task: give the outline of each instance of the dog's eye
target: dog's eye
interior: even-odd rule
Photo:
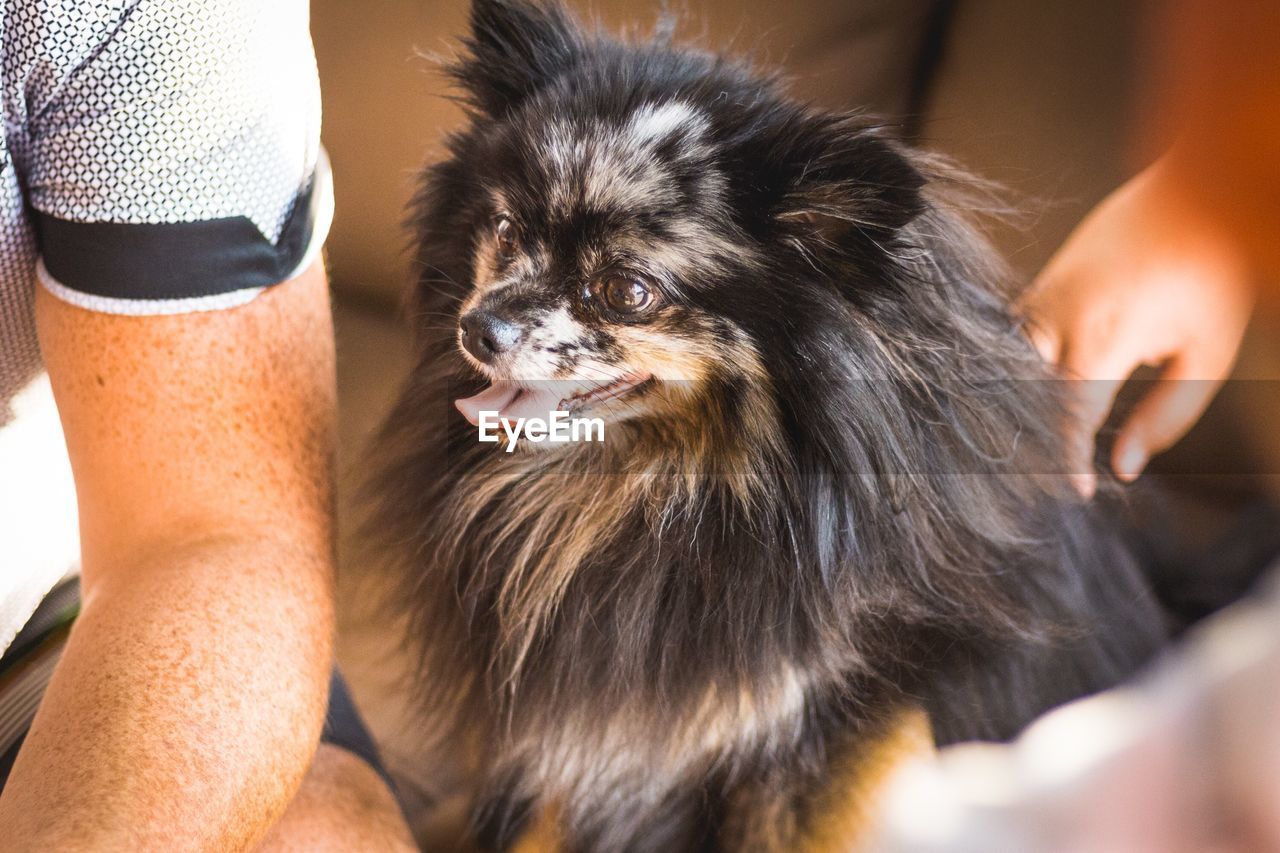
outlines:
[[[519,231],[513,222],[508,218],[504,216],[498,218],[495,223],[494,230],[499,258],[503,263],[511,262],[518,253],[520,248]]]
[[[650,283],[641,278],[632,275],[616,274],[603,278],[600,283],[599,291],[609,309],[620,314],[635,314],[645,310],[652,306],[656,300],[654,290]]]

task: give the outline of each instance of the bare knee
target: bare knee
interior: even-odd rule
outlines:
[[[333,851],[409,851],[417,850],[403,816],[384,780],[365,762],[346,750],[327,744],[321,744],[300,789],[284,814],[260,845],[261,851],[296,851],[310,853]]]

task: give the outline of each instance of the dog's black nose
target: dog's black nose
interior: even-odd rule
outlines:
[[[489,312],[477,310],[468,313],[461,318],[460,325],[463,346],[472,356],[483,363],[490,363],[499,355],[511,349],[519,342],[521,335],[520,327]]]

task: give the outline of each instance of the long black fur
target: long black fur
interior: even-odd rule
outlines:
[[[1045,708],[1114,684],[1146,659],[1161,639],[1161,621],[1140,572],[1097,505],[1080,502],[1064,477],[1066,400],[1021,334],[993,251],[963,217],[965,179],[933,157],[908,150],[865,118],[827,113],[788,99],[777,81],[724,57],[659,42],[628,44],[582,29],[558,5],[512,0],[474,0],[471,36],[452,71],[470,105],[470,126],[450,138],[448,158],[426,170],[414,215],[421,277],[413,298],[418,362],[382,435],[374,526],[393,549],[423,660],[424,740],[471,755],[478,819],[491,844],[506,844],[544,797],[554,797],[578,849],[645,850],[752,846],[733,810],[782,807],[797,828],[820,818],[806,812],[806,793],[820,786],[836,750],[873,736],[894,709],[915,703],[927,708],[938,742],[1008,737]],[[774,413],[768,445],[743,447],[764,480],[747,501],[725,480],[723,465],[680,434],[662,435],[655,465],[699,472],[696,489],[669,487],[666,505],[629,507],[571,571],[551,615],[513,627],[522,611],[501,602],[507,569],[533,528],[520,509],[532,489],[576,499],[628,475],[591,448],[535,470],[474,511],[461,508],[477,484],[518,458],[481,445],[449,401],[479,384],[457,349],[453,322],[475,276],[476,237],[492,219],[486,191],[498,186],[533,206],[547,194],[532,135],[550,117],[608,128],[646,104],[678,101],[695,106],[709,127],[696,157],[681,159],[679,136],[670,145],[668,174],[682,192],[672,210],[636,212],[636,221],[661,235],[669,216],[684,216],[740,247],[679,284],[681,305],[746,331],[765,366]],[[786,723],[691,761],[677,773],[648,758],[674,742],[705,696],[772,696],[783,670],[803,672],[803,701]],[[731,429],[745,417],[739,381],[707,382],[702,428],[724,445],[748,441]],[[580,786],[544,791],[538,761],[565,762],[584,761]],[[605,728],[625,718],[625,756],[539,754],[578,737],[587,752],[618,742]],[[727,202],[710,210],[697,189],[709,171],[723,178]]]

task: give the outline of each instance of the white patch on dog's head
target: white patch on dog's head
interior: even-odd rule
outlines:
[[[702,135],[707,127],[707,119],[688,103],[681,101],[674,101],[661,104],[652,103],[644,105],[631,115],[624,130],[624,138],[637,148],[650,147],[664,141],[679,129],[684,128],[692,135]]]

